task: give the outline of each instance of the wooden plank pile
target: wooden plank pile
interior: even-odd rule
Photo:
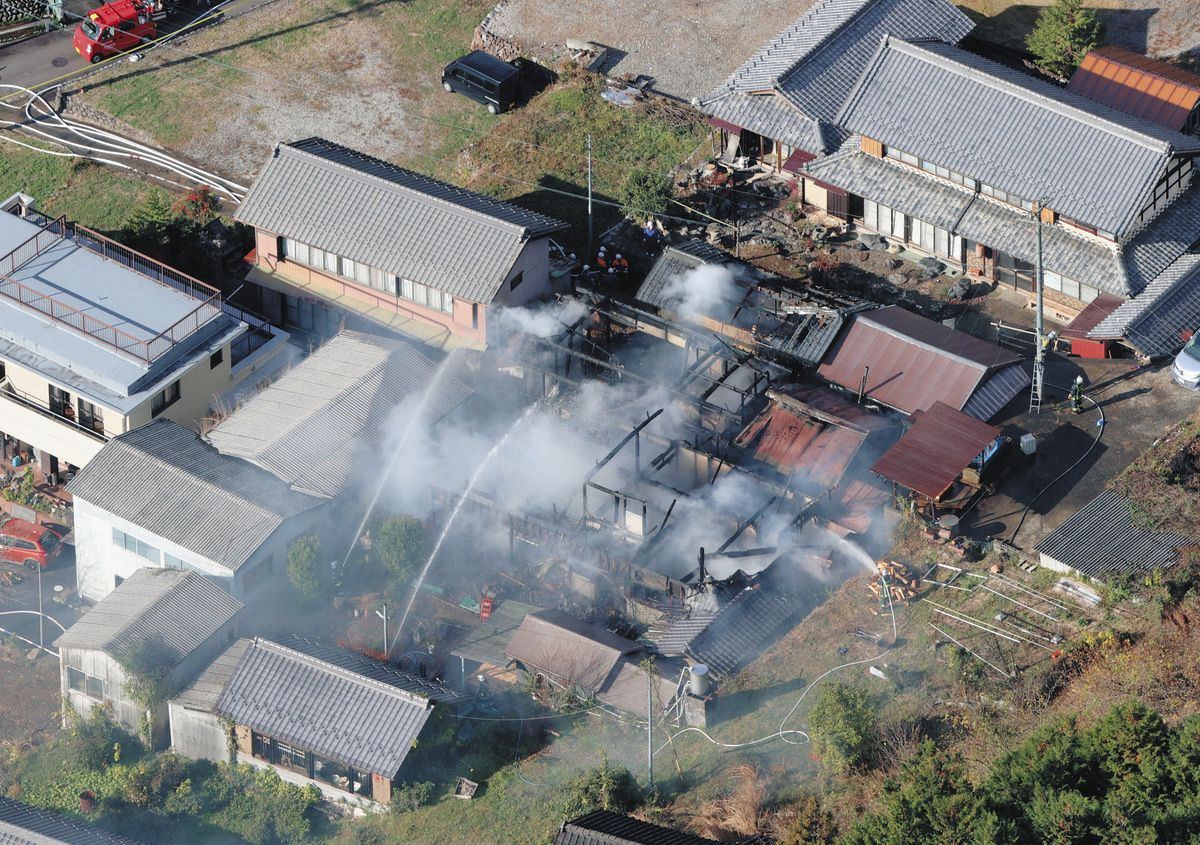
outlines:
[[[886,584],[892,601],[904,603],[916,597],[921,585],[921,580],[920,576],[912,572],[903,564],[895,561],[885,560],[877,561],[877,567],[880,577],[868,582],[868,586],[874,596],[882,601],[886,599],[883,590]]]

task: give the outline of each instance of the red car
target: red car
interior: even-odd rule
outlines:
[[[9,563],[20,564],[31,570],[46,569],[61,552],[62,538],[59,534],[38,524],[17,518],[9,518],[0,525],[0,559]]]

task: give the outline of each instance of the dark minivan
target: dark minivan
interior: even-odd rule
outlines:
[[[498,114],[507,110],[517,103],[520,92],[520,71],[515,67],[485,52],[476,50],[450,63],[443,71],[442,84],[445,91],[461,93],[485,105],[490,114]]]

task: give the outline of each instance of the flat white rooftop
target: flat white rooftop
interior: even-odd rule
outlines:
[[[218,299],[205,303],[205,288],[191,295],[80,244],[88,236],[60,237],[17,215],[0,212],[0,275],[0,299],[0,354],[42,373],[52,381],[73,385],[82,396],[100,390],[99,400],[110,405],[121,398],[130,399],[180,369],[180,364],[203,348],[210,349],[237,335],[245,325],[224,312]],[[147,272],[156,272],[148,261]]]

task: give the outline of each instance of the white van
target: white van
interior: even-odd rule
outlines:
[[[1186,388],[1193,390],[1200,390],[1200,331],[1196,331],[1178,354],[1172,365],[1172,373],[1174,381]]]

